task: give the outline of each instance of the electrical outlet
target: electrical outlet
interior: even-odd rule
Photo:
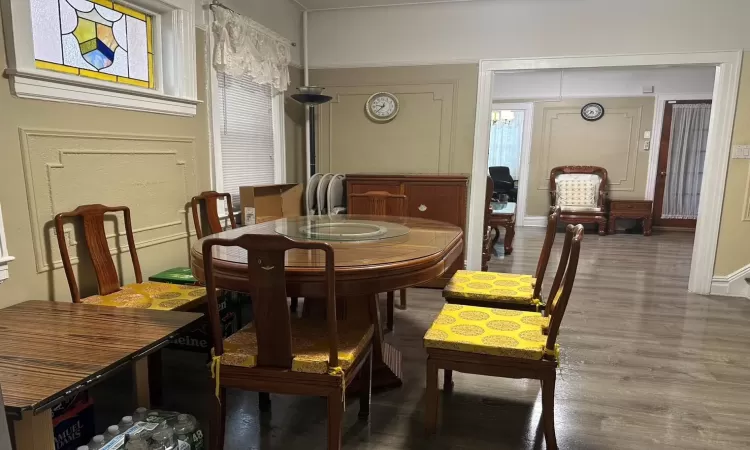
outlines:
[[[732,147],[732,159],[750,159],[750,145],[736,145]]]

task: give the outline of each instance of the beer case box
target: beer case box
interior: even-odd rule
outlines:
[[[288,217],[298,217],[303,215],[303,204],[304,190],[302,184],[277,184],[273,185],[249,186],[239,187],[242,225],[251,225]]]
[[[208,312],[205,303],[197,312],[203,313],[204,317],[200,320],[195,328],[172,339],[170,347],[185,350],[207,353],[212,346],[211,342],[210,327],[208,320]],[[218,298],[219,313],[224,336],[225,338],[230,336],[239,330],[242,325],[241,321],[240,306],[239,302],[234,299],[232,295],[225,293]]]
[[[197,281],[193,275],[192,270],[188,267],[175,267],[156,274],[149,277],[149,281],[166,283],[184,285],[196,285]]]
[[[52,408],[52,418],[54,434],[55,450],[76,450],[79,446],[86,445],[94,435],[95,430],[93,401],[88,397],[88,392],[84,391],[77,394],[73,397],[66,400]]]

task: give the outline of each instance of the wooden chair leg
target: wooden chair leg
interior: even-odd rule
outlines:
[[[554,420],[554,404],[555,378],[542,380],[542,412],[544,427],[546,446],[547,450],[557,450],[558,448],[556,438]]]
[[[226,413],[226,388],[220,387],[219,399],[213,398],[214,406],[214,411],[211,422],[210,437],[212,443],[211,448],[213,450],[223,450],[224,444]]]
[[[405,310],[407,309],[407,290],[405,289],[401,289],[400,292],[400,309]]]
[[[328,397],[328,450],[341,450],[343,416],[344,406],[343,391],[339,388],[332,392]]]
[[[271,403],[270,394],[267,392],[260,392],[258,393],[259,397],[259,408],[260,412],[269,412],[271,409]]]
[[[445,369],[444,372],[444,386],[443,390],[446,392],[452,392],[454,385],[452,377],[453,372],[452,371],[452,370]]]
[[[294,313],[296,313],[298,308],[298,297],[291,297],[290,307],[290,311]]]
[[[362,379],[361,391],[359,400],[360,404],[358,418],[362,420],[367,420],[369,417],[370,411],[372,376],[372,350],[360,372],[360,376]]]
[[[435,432],[437,428],[438,416],[439,402],[438,395],[438,368],[436,363],[428,357],[426,367],[426,385],[425,426],[426,432],[431,434]]]
[[[394,292],[392,291],[387,292],[386,329],[389,331],[393,331],[394,317]]]

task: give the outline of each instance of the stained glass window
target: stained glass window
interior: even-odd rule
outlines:
[[[35,60],[38,68],[154,89],[154,66],[152,24],[152,16],[119,3],[107,0],[31,0],[31,15]]]

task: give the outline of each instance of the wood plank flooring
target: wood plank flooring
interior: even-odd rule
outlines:
[[[561,329],[562,361],[556,392],[556,430],[561,449],[750,449],[750,300],[687,294],[687,285],[693,235],[684,233],[655,234],[651,237],[624,234],[602,237],[590,232],[584,237],[577,282]],[[530,380],[508,380],[456,373],[454,393],[441,396],[441,424],[438,436],[426,437],[423,431],[425,368],[421,338],[443,303],[439,290],[409,289],[409,310],[395,312],[395,331],[386,338],[404,353],[404,387],[373,395],[370,422],[357,422],[357,401],[350,401],[345,415],[344,449],[544,449],[540,425],[541,401],[538,382]],[[259,416],[256,394],[230,391],[227,449],[324,449],[326,436],[326,408],[324,399],[272,395],[272,414]],[[211,394],[206,381],[205,356],[174,351],[165,354],[166,397],[169,407],[196,414],[203,424],[207,424],[206,406]],[[543,229],[519,228],[511,257],[494,257],[489,266],[493,272],[533,273],[543,238]],[[113,385],[95,395],[102,424],[123,414],[123,403],[114,404]],[[559,233],[548,272],[548,284],[555,269],[563,235]]]

